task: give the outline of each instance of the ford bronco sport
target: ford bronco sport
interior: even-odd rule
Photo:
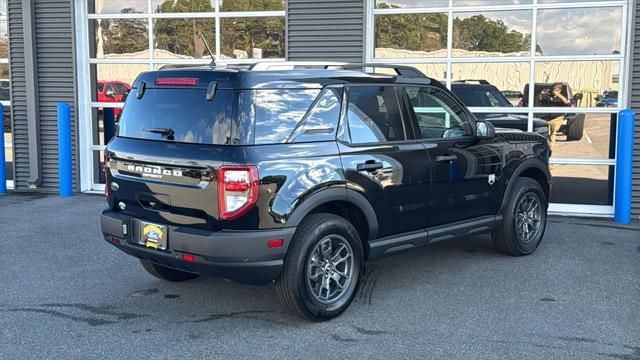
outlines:
[[[496,132],[492,123],[476,120],[459,99],[438,82],[409,67],[390,67],[396,75],[375,73],[371,64],[323,64],[286,62],[230,66],[217,65],[146,72],[138,77],[125,104],[117,135],[106,148],[107,208],[100,217],[105,240],[139,260],[146,271],[163,280],[184,281],[204,273],[245,283],[264,284],[275,281],[278,296],[293,312],[317,321],[335,318],[349,306],[363,280],[365,262],[447,239],[479,233],[490,233],[498,251],[517,257],[533,253],[544,235],[551,177],[548,168],[549,147],[544,137],[531,132]]]

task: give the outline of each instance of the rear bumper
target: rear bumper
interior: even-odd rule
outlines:
[[[276,279],[280,273],[287,249],[295,232],[295,228],[286,228],[271,230],[247,231],[222,231],[214,232],[182,226],[168,226],[168,247],[166,251],[152,250],[137,243],[139,219],[107,209],[101,214],[101,227],[105,240],[130,255],[162,265],[180,270],[226,278],[243,283],[254,284],[266,284]],[[268,248],[267,241],[279,239],[284,240],[282,248]],[[195,255],[196,262],[187,262],[182,259],[183,254]]]

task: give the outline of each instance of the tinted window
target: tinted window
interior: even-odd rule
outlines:
[[[393,87],[386,86],[367,87],[353,87],[349,88],[347,119],[352,143],[368,143],[405,140],[404,130],[396,96]]]
[[[306,89],[304,90],[262,90],[246,91],[247,95],[251,98],[250,103],[254,109],[255,125],[255,144],[270,144],[287,142],[289,138],[310,108],[320,93],[320,89]]]
[[[138,99],[134,96],[130,96],[126,102],[119,126],[119,135],[124,137],[192,143],[225,145],[229,142],[233,110],[233,92],[226,90],[218,90],[213,101],[209,102],[206,99],[206,89],[186,89],[182,90],[166,89],[147,89],[142,99]],[[172,136],[150,132],[149,129],[169,129],[173,132]]]
[[[341,89],[330,88],[324,90],[307,113],[291,136],[288,142],[305,142],[335,140],[341,108]]]
[[[472,86],[458,85],[460,86],[452,85],[452,92],[459,97],[466,106],[471,107],[511,107],[512,105],[497,88],[486,86]]]
[[[422,138],[451,138],[472,135],[470,123],[466,120],[466,116],[461,107],[448,95],[442,90],[430,87],[406,87],[407,93],[416,116]]]

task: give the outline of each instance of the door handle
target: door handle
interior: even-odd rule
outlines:
[[[449,162],[457,160],[459,158],[455,155],[445,155],[441,156],[437,156],[436,159],[437,162]]]
[[[360,172],[360,171],[373,172],[375,171],[383,168],[383,163],[370,160],[363,163],[357,164],[357,171]]]

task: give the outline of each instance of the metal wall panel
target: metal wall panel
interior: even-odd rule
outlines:
[[[44,192],[58,192],[58,179],[57,104],[63,101],[72,105],[72,145],[73,155],[74,189],[78,190],[77,167],[77,138],[75,108],[76,103],[73,22],[73,2],[69,0],[32,0],[36,48],[36,66],[37,70],[36,89],[39,99],[38,104],[41,156],[41,183],[37,190]],[[8,0],[10,40],[12,93],[12,115],[14,126],[15,166],[16,176],[15,188],[19,190],[27,189],[27,179],[29,175],[29,147],[27,133],[27,104],[25,83],[26,79],[25,68],[23,18],[21,0]]]
[[[362,62],[364,58],[365,12],[365,0],[324,1],[310,0],[288,0],[287,5],[287,60],[316,60]]]

